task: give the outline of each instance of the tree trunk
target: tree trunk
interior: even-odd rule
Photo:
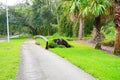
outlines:
[[[101,28],[100,23],[101,19],[99,15],[98,17],[95,17],[94,24],[96,31],[95,41],[96,41],[95,49],[101,49]]]
[[[59,15],[57,15],[57,24],[59,24]]]
[[[51,34],[50,24],[48,23],[46,24],[49,24],[45,26],[48,26],[48,36],[52,35]]]
[[[120,0],[114,0],[115,2],[115,15],[114,22],[116,30],[116,37],[114,49],[114,54],[116,55],[120,55]]]
[[[78,35],[78,40],[81,40],[83,37],[84,29],[83,31],[84,27],[84,20],[81,16],[80,19],[80,23]]]
[[[116,28],[116,37],[114,49],[114,54],[116,55],[120,55],[120,27],[118,28]]]
[[[48,36],[50,36],[50,29],[48,29]]]

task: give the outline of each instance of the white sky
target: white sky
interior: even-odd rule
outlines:
[[[8,5],[14,5],[19,2],[24,0],[7,0]],[[6,0],[0,0],[0,3],[1,1],[4,5],[6,2]]]

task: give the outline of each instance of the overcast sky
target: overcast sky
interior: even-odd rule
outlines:
[[[24,1],[22,0],[7,0],[8,4],[9,5],[13,5],[21,1]],[[0,0],[0,3],[1,1],[4,5],[6,2],[6,0]]]

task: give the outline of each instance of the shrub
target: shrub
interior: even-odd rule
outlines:
[[[105,40],[104,38],[103,43],[104,44],[112,46],[114,45],[115,35],[115,30],[113,20],[111,20],[107,25],[103,26],[102,31],[102,32],[105,36]]]
[[[58,45],[58,44],[54,42],[54,38],[53,40],[49,40],[48,42],[49,46],[49,48],[56,48],[57,47],[62,48],[66,48],[66,46],[64,45]],[[70,46],[71,46],[71,45],[70,44]]]
[[[59,48],[67,48],[63,45],[58,45]]]
[[[48,42],[49,44],[49,48],[55,48],[59,46],[52,40],[49,40]]]

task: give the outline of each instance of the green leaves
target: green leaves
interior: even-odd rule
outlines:
[[[71,5],[72,4],[70,9],[70,13],[75,13],[80,11],[80,2],[76,0],[72,0],[74,1],[71,1]]]
[[[70,12],[73,13],[79,13],[79,16],[84,17],[88,16],[90,12],[89,4],[89,0],[73,0],[71,1],[71,5]]]
[[[95,16],[98,16],[103,14],[107,14],[107,7],[111,6],[112,4],[112,0],[93,0],[91,3],[90,8],[92,9],[90,9],[92,14]]]
[[[82,12],[83,13],[81,13],[83,17],[91,16],[90,15],[90,8],[89,7],[85,7]]]
[[[85,17],[91,15],[89,14],[96,16],[98,16],[103,14],[107,14],[108,12],[107,11],[107,7],[111,6],[112,4],[112,0],[71,0],[71,5],[70,12],[73,13],[79,12],[79,16]]]

